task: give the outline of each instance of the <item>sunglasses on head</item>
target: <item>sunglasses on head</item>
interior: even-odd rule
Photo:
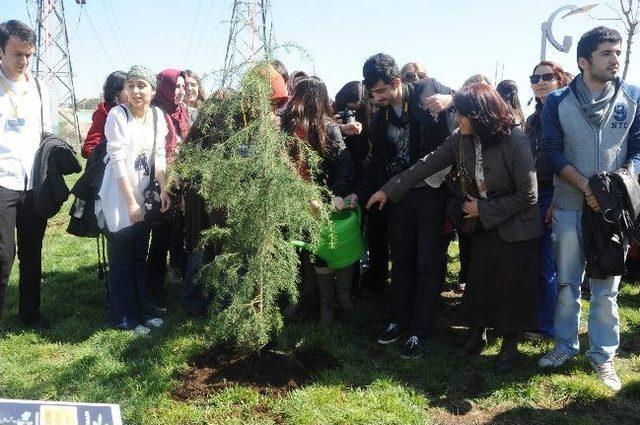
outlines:
[[[536,84],[541,80],[545,82],[549,82],[555,80],[556,78],[554,73],[544,73],[546,74],[536,75],[535,74],[530,76],[530,80],[531,84]]]

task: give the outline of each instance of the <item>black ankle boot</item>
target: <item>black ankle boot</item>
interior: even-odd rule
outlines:
[[[518,339],[516,334],[505,334],[503,337],[502,345],[495,364],[495,373],[505,373],[509,371],[513,368],[517,355],[518,351],[517,350]]]
[[[471,328],[467,339],[465,343],[459,348],[458,353],[463,356],[472,355],[480,355],[487,346],[486,328]]]

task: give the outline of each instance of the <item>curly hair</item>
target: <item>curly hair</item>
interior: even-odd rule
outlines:
[[[112,105],[116,105],[118,97],[124,88],[127,74],[121,71],[113,71],[107,78],[103,86],[103,97],[104,101]]]
[[[370,89],[381,80],[386,84],[391,84],[395,79],[400,77],[400,71],[393,57],[387,54],[382,53],[378,53],[366,60],[363,66],[363,71],[364,85],[369,89]]]
[[[508,138],[515,123],[515,119],[512,111],[496,90],[487,84],[482,83],[474,83],[464,87],[454,95],[454,105],[457,112],[470,120],[474,132],[480,139],[481,143],[490,143]]]

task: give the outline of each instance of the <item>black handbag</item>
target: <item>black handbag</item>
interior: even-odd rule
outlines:
[[[465,214],[462,208],[463,204],[467,201],[467,195],[477,198],[480,197],[474,181],[470,178],[465,165],[465,154],[466,140],[464,140],[464,136],[460,136],[459,142],[458,159],[456,166],[456,174],[452,173],[454,196],[450,197],[447,206],[447,213],[455,228],[462,233],[470,235],[475,233],[478,223],[478,217],[469,218],[465,218]]]
[[[162,212],[162,203],[160,198],[161,190],[160,186],[155,176],[155,159],[157,132],[157,114],[156,107],[152,107],[154,130],[153,150],[150,160],[150,180],[148,186],[143,192],[145,212],[145,222],[154,225],[164,224],[172,222],[177,218],[179,213],[178,204],[178,196],[170,194],[171,204],[167,211]]]

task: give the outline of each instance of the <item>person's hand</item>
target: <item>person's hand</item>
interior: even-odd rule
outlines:
[[[597,200],[595,196],[592,192],[587,192],[589,193],[585,193],[585,199],[587,203],[592,210],[596,212],[600,212],[602,210],[601,209]]]
[[[465,214],[466,214],[464,218],[472,218],[477,217],[479,216],[478,205],[478,200],[475,198],[469,195],[467,195],[467,197],[468,201],[464,202],[462,208]]]
[[[350,136],[359,135],[362,131],[362,124],[359,122],[355,121],[347,124],[339,124],[339,127],[342,134],[346,136]]]
[[[130,219],[132,223],[136,223],[141,222],[144,220],[145,212],[146,212],[144,208],[139,205],[135,202],[132,203],[127,206],[127,211]]]
[[[435,116],[448,109],[451,105],[453,100],[453,96],[449,95],[439,94],[434,94],[426,99],[425,106],[430,113]]]
[[[379,210],[382,210],[385,205],[389,199],[387,194],[382,191],[378,191],[372,195],[368,201],[366,208],[369,209],[375,204],[379,204]]]
[[[341,210],[345,209],[345,201],[342,197],[336,196],[335,195],[332,199],[332,204],[333,208],[337,211],[341,211]]]
[[[309,202],[309,205],[313,215],[316,217],[318,217],[322,208],[322,203],[318,200],[313,200]]]
[[[544,221],[551,229],[552,224],[553,208],[550,206],[547,210],[545,215],[545,219]]]
[[[161,208],[160,212],[164,213],[165,212],[170,208],[171,204],[171,200],[168,193],[165,191],[161,191],[160,195],[161,207]]]
[[[350,209],[355,209],[357,206],[358,202],[358,198],[356,194],[352,193],[344,198],[345,206],[345,208]]]

